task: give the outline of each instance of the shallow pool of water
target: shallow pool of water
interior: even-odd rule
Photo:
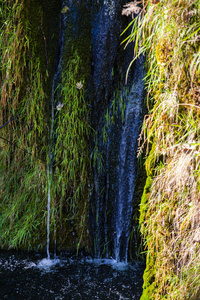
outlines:
[[[142,277],[144,269],[143,263],[137,262],[129,264],[121,263],[116,263],[116,261],[111,259],[92,259],[89,257],[82,257],[70,256],[65,253],[53,259],[48,260],[40,254],[28,254],[4,252],[0,254],[0,299],[88,299],[132,299],[139,300],[142,292]]]

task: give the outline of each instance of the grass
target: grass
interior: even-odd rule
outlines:
[[[85,98],[85,94],[84,77],[80,75],[80,71],[82,63],[76,51],[75,53],[68,62],[62,76],[62,80],[60,86],[57,87],[62,98],[62,106],[61,110],[57,112],[57,125],[56,134],[55,157],[56,162],[55,179],[57,183],[56,191],[61,195],[58,206],[59,206],[59,218],[63,220],[63,208],[66,213],[66,206],[68,207],[69,215],[68,217],[76,223],[76,231],[79,237],[78,246],[80,245],[80,241],[86,228],[87,201],[89,191],[88,184],[90,177],[89,140],[88,140],[91,133],[91,128],[89,124],[88,114],[88,110]]]
[[[135,42],[135,59],[145,53],[147,74],[145,80],[147,92],[147,104],[149,111],[144,120],[140,141],[138,156],[146,149],[147,158],[145,164],[148,177],[144,191],[140,208],[140,221],[147,252],[147,264],[144,276],[144,282],[142,299],[198,299],[200,294],[198,275],[200,271],[200,249],[199,238],[200,232],[199,197],[200,177],[199,166],[200,162],[199,147],[200,119],[199,121],[200,105],[199,82],[200,78],[199,67],[200,49],[199,36],[200,28],[199,24],[200,6],[199,1],[160,0],[156,5],[149,1],[144,3],[142,11],[130,24],[132,30],[131,34],[125,39],[125,43]]]
[[[25,249],[37,249],[44,250],[46,246],[47,200],[48,189],[47,166],[49,162],[49,143],[55,159],[51,180],[50,245],[53,249],[55,239],[59,249],[76,248],[87,242],[87,199],[89,191],[88,182],[90,176],[89,143],[90,127],[88,123],[88,108],[85,97],[85,82],[86,78],[79,55],[75,53],[74,57],[67,55],[63,61],[63,72],[61,81],[57,91],[53,92],[55,108],[54,134],[52,138],[50,131],[52,122],[51,106],[52,94],[52,83],[55,70],[55,58],[57,54],[54,45],[57,45],[56,34],[49,36],[49,27],[57,32],[58,26],[55,13],[59,6],[58,1],[52,1],[52,5],[44,9],[39,2],[19,0],[15,2],[0,0],[0,124],[3,125],[17,114],[16,118],[1,129],[0,148],[0,248]],[[64,104],[58,112],[56,108],[60,100]],[[69,45],[64,45],[69,51]],[[74,53],[74,49],[68,52]]]
[[[0,43],[1,47],[0,56],[1,61],[0,72],[1,91],[0,112],[0,120],[1,124],[5,123],[13,116],[17,115],[16,119],[6,125],[1,131],[0,146],[1,146],[0,159],[1,195],[0,196],[0,248],[34,248],[38,244],[44,243],[41,238],[45,220],[43,217],[46,204],[44,186],[46,179],[44,160],[45,154],[45,139],[47,128],[44,124],[45,114],[45,99],[42,75],[40,71],[40,60],[35,51],[35,42],[31,37],[31,25],[26,16],[26,5],[24,1],[0,1],[0,14],[1,26]]]

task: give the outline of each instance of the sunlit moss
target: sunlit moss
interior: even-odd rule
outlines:
[[[145,143],[148,156],[146,162],[147,179],[141,203],[140,216],[140,222],[147,252],[147,263],[144,275],[144,282],[142,299],[198,299],[200,292],[199,285],[195,279],[200,270],[200,248],[196,238],[199,234],[199,195],[199,133],[200,127],[199,112],[200,108],[199,84],[199,13],[199,1],[180,1],[160,1],[155,5],[150,0],[147,4],[143,17],[139,16],[132,21],[133,29],[129,41],[135,41],[136,58],[143,52],[146,56],[147,75],[145,80],[148,92],[147,103],[150,110],[144,121],[142,130],[144,142],[139,148],[140,154],[143,150]]]

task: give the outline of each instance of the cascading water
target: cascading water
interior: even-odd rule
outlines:
[[[56,64],[52,81],[52,89],[50,109],[49,148],[47,164],[47,259],[42,259],[42,254],[35,253],[33,256],[21,253],[16,254],[8,253],[0,258],[0,280],[3,284],[0,290],[0,298],[19,298],[30,299],[34,298],[65,299],[88,299],[89,297],[101,299],[140,299],[142,288],[142,275],[144,268],[142,264],[138,263],[127,264],[130,228],[133,210],[134,196],[136,189],[137,163],[136,155],[137,151],[137,141],[143,113],[143,95],[144,89],[142,81],[143,75],[143,58],[137,61],[125,92],[124,83],[124,78],[132,52],[129,46],[125,52],[120,45],[120,34],[127,24],[127,18],[121,16],[123,1],[105,0],[81,0],[64,0],[62,4],[62,9],[66,7],[67,14],[62,16],[63,20],[62,27],[60,31],[60,55]],[[55,260],[50,259],[50,214],[53,201],[51,193],[52,189],[55,133],[56,119],[59,112],[54,113],[56,108],[62,109],[62,98],[54,92],[60,81],[62,69],[62,57],[71,53],[72,42],[80,47],[79,40],[86,41],[87,50],[86,57],[90,57],[92,69],[87,71],[83,60],[82,70],[91,74],[90,81],[88,85],[88,96],[91,100],[91,123],[97,134],[98,151],[97,156],[97,163],[94,167],[94,189],[89,203],[90,207],[90,233],[95,244],[94,248],[95,256],[107,258],[102,260],[85,257],[78,258],[64,252]],[[108,108],[110,117],[113,121],[108,125],[104,117]],[[126,104],[124,121],[122,121],[123,108]],[[103,138],[102,131],[106,131],[107,139]],[[114,105],[121,108],[114,112]],[[61,48],[64,43],[65,51]],[[102,155],[102,162],[98,159]],[[88,41],[91,37],[91,45]],[[61,237],[65,235],[63,231]]]
[[[93,6],[92,15],[92,20],[91,24],[92,28],[92,66],[91,87],[93,100],[92,115],[92,125],[97,132],[97,140],[99,156],[96,161],[97,162],[94,168],[94,189],[91,206],[92,206],[91,214],[91,230],[94,243],[94,251],[96,257],[101,257],[103,252],[104,257],[109,257],[110,231],[110,225],[109,227],[110,217],[107,212],[110,208],[110,196],[109,185],[112,184],[112,179],[110,182],[110,171],[109,166],[110,162],[109,147],[110,140],[105,146],[101,136],[104,124],[104,115],[112,99],[114,90],[115,90],[121,76],[121,70],[124,60],[122,54],[119,50],[120,38],[120,33],[123,27],[120,15],[121,3],[111,0],[104,0]],[[101,159],[100,160],[101,155],[103,158],[103,164],[104,174],[102,174]]]
[[[80,13],[81,9],[91,10],[92,55],[91,56],[91,78],[88,91],[89,96],[93,97],[92,120],[92,125],[98,133],[98,147],[103,159],[103,172],[98,166],[94,171],[94,177],[93,210],[91,220],[91,230],[94,243],[94,251],[96,257],[103,257],[107,258],[112,257],[117,261],[128,261],[128,249],[131,220],[137,174],[137,161],[136,157],[137,149],[137,141],[139,133],[139,127],[142,121],[144,89],[142,81],[143,77],[143,59],[138,60],[134,67],[134,74],[131,75],[126,91],[126,97],[123,90],[115,99],[116,105],[120,106],[118,97],[122,98],[122,106],[126,105],[125,116],[124,122],[122,122],[121,113],[120,109],[114,118],[115,120],[114,125],[107,126],[107,144],[102,139],[102,130],[105,124],[104,119],[105,111],[109,108],[111,118],[113,113],[111,110],[114,92],[118,89],[124,90],[124,77],[127,69],[132,48],[125,51],[119,46],[120,42],[120,34],[124,26],[124,19],[121,15],[122,3],[111,0],[97,1],[90,7],[91,4],[87,1],[83,4],[77,3],[75,6],[73,1],[63,1],[62,5],[69,14],[62,14],[62,23],[60,33],[60,55],[56,73],[53,80],[52,89],[51,118],[49,151],[49,161],[47,170],[48,184],[47,227],[47,257],[50,258],[49,249],[49,234],[51,191],[54,133],[54,110],[59,98],[54,101],[55,86],[59,83],[62,71],[62,59],[65,54],[62,47],[72,39],[76,41],[80,26]],[[73,24],[72,33],[68,32],[72,22]],[[67,51],[71,51],[67,45]]]
[[[51,114],[48,167],[47,166],[48,188],[47,219],[47,257],[50,258],[49,250],[50,222],[50,213],[52,173],[54,140],[54,110],[58,102],[62,104],[62,100],[58,94],[55,99],[55,88],[60,82],[62,75],[62,69],[65,64],[63,61],[67,60],[66,53],[72,53],[70,40],[77,44],[77,39],[79,35],[83,35],[83,39],[91,31],[91,76],[88,91],[89,97],[93,99],[92,104],[92,125],[98,133],[98,146],[103,158],[103,172],[98,167],[94,171],[94,179],[93,208],[91,226],[92,237],[94,241],[94,251],[96,257],[112,257],[119,261],[127,261],[128,246],[134,193],[137,169],[137,162],[136,157],[137,147],[138,129],[141,122],[142,110],[143,90],[142,77],[143,79],[142,64],[142,60],[135,64],[135,75],[131,76],[127,88],[127,95],[125,96],[123,90],[121,94],[123,105],[126,104],[125,118],[124,125],[121,118],[122,112],[118,111],[118,117],[115,116],[115,125],[108,126],[107,131],[108,138],[106,144],[102,139],[102,130],[105,124],[104,117],[106,110],[112,106],[113,96],[116,90],[124,89],[124,79],[132,51],[132,48],[127,48],[126,53],[120,45],[120,34],[125,26],[125,18],[121,15],[122,5],[122,1],[117,2],[112,0],[96,1],[92,2],[86,1],[82,3],[64,0],[62,4],[62,10],[68,13],[62,13],[62,21],[60,22],[59,57],[52,85]],[[91,23],[83,28],[81,24],[86,24],[86,19]],[[116,105],[119,105],[119,99],[115,98]],[[85,19],[80,15],[84,11]],[[90,21],[87,16],[90,10]],[[109,114],[112,115],[111,108]]]
[[[62,54],[61,56],[63,45],[63,35],[64,35],[61,24],[61,16],[59,19],[59,34],[60,34],[58,42],[58,47],[57,52],[59,53],[58,56],[58,60],[55,64],[55,71],[52,82],[51,90],[50,113],[50,124],[49,137],[48,146],[47,169],[47,258],[49,261],[50,257],[50,223],[51,203],[51,188],[53,181],[53,177],[54,155],[54,150],[55,144],[54,146],[55,132],[55,109],[60,110],[62,107],[62,103],[57,104],[56,94],[56,90],[61,74]],[[54,257],[56,257],[56,224],[54,224]]]
[[[143,80],[144,76],[143,67],[143,59],[142,57],[135,62],[129,77],[128,86],[124,86],[125,78],[124,78],[133,50],[131,46],[124,51],[119,45],[121,41],[119,40],[120,28],[122,32],[124,18],[119,14],[121,9],[120,4],[110,0],[104,0],[93,25],[95,35],[93,39],[93,84],[95,101],[93,111],[94,125],[97,131],[97,135],[99,155],[102,159],[103,168],[96,164],[94,170],[94,189],[92,206],[95,208],[92,219],[91,224],[93,235],[95,256],[100,257],[113,257],[117,262],[122,261],[127,262],[128,256],[129,239],[131,227],[131,220],[133,212],[134,196],[136,192],[137,168],[137,142],[144,112],[143,102],[144,98],[144,89]],[[106,113],[107,108],[109,116],[114,122],[109,125],[105,117]],[[124,106],[126,106],[124,122],[122,118]],[[114,112],[114,106],[118,107],[118,113]],[[117,96],[112,95],[118,91]],[[105,143],[105,130],[107,137]]]
[[[142,121],[143,111],[144,86],[142,81],[144,77],[143,66],[143,58],[139,59],[135,67],[136,72],[134,73],[133,84],[127,98],[127,103],[125,115],[125,120],[122,131],[119,154],[119,173],[117,183],[118,181],[118,196],[116,202],[116,208],[114,216],[116,224],[115,250],[114,248],[115,258],[118,261],[124,260],[127,263],[128,246],[131,220],[133,203],[134,199],[133,198],[137,175],[137,159],[136,157],[137,153],[139,130]]]
[[[138,139],[143,117],[144,111],[143,101],[144,97],[144,87],[143,80],[144,76],[143,65],[143,58],[141,57],[135,64],[135,69],[132,81],[132,85],[123,97],[121,93],[115,101],[119,101],[120,96],[126,104],[124,122],[121,118],[122,112],[119,111],[114,124],[107,129],[107,141],[106,145],[100,145],[100,150],[104,159],[105,168],[102,170],[97,169],[95,176],[95,188],[97,191],[97,195],[95,199],[96,203],[96,220],[97,224],[96,229],[96,256],[112,257],[118,262],[122,261],[127,263],[128,257],[129,238],[131,229],[131,220],[133,212],[134,198],[137,192],[137,185],[136,187],[138,163],[137,155]],[[112,119],[112,108],[110,112]]]

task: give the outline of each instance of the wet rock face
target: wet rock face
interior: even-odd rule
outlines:
[[[91,86],[93,97],[93,108],[92,123],[94,127],[96,127],[102,114],[108,106],[117,83],[122,72],[121,69],[123,67],[124,55],[122,47],[120,49],[120,35],[122,28],[121,6],[121,1],[112,1],[114,0],[107,1],[105,0],[95,4],[92,7],[92,16],[91,20],[92,28],[92,63],[91,82]]]
[[[81,71],[85,79],[84,87],[87,91],[85,100],[91,110],[91,124],[97,134],[98,151],[102,158],[102,170],[95,164],[94,169],[94,187],[89,204],[90,234],[93,241],[93,252],[96,257],[104,256],[126,261],[127,257],[128,245],[137,170],[137,142],[142,112],[143,85],[137,84],[138,80],[142,80],[141,64],[135,64],[135,74],[130,74],[126,97],[124,90],[126,71],[132,56],[132,48],[123,49],[120,44],[123,38],[119,36],[128,23],[128,18],[121,15],[123,5],[122,1],[107,0],[91,1],[70,1],[63,1],[62,8],[62,51],[62,64],[65,65],[73,51],[77,51],[82,61]],[[111,118],[113,113],[111,107],[115,91],[119,91],[115,101],[119,107],[119,96],[123,98],[123,104],[127,106],[125,113],[125,124],[122,120],[122,113],[120,109],[115,114],[113,124],[107,125],[105,119],[105,114],[108,108]],[[105,126],[107,131],[107,141],[102,137]],[[134,84],[137,90],[132,89]]]
[[[103,124],[99,130],[99,148],[103,158],[103,167],[101,171],[96,167],[94,171],[94,181],[95,185],[92,205],[94,209],[92,220],[92,226],[93,238],[95,242],[94,249],[96,256],[102,255],[106,257],[112,257],[119,261],[127,261],[128,257],[129,237],[131,229],[131,221],[133,212],[133,208],[138,187],[136,186],[138,170],[138,165],[137,152],[139,132],[143,117],[144,111],[143,98],[144,100],[144,86],[142,80],[144,76],[143,65],[143,58],[135,63],[135,71],[132,80],[132,86],[127,91],[127,96],[123,95],[123,91],[120,91],[124,97],[124,102],[126,105],[124,120],[123,122],[121,112],[115,117],[115,121],[107,130],[107,139],[106,143],[102,141],[102,137],[100,134],[100,130],[102,130]],[[115,99],[118,103],[119,98]]]
[[[129,20],[121,15],[123,5],[122,1],[103,0],[105,1],[94,1],[92,5],[91,16],[91,75],[90,88],[92,103],[92,118],[91,122],[93,127],[97,133],[98,147],[102,157],[102,162],[103,166],[101,171],[96,165],[94,168],[94,186],[93,195],[91,199],[90,220],[92,238],[94,242],[94,252],[97,257],[102,255],[106,257],[111,256],[118,260],[127,260],[128,243],[135,189],[135,185],[137,174],[137,141],[143,112],[142,106],[144,94],[143,84],[138,83],[138,80],[142,80],[143,74],[142,62],[135,64],[135,71],[130,74],[127,89],[128,93],[125,98],[123,93],[124,102],[127,106],[125,124],[123,124],[120,110],[115,117],[115,124],[107,127],[107,133],[108,137],[105,143],[102,132],[106,124],[104,116],[108,108],[110,109],[113,98],[113,94],[124,86],[126,71],[131,59],[133,51],[132,46],[126,48],[126,52],[120,44],[122,40],[120,35]],[[134,82],[136,90],[132,87]],[[119,103],[119,99],[116,99],[116,103]]]
[[[82,60],[83,70],[90,78],[87,83],[88,85],[88,96],[90,99],[92,109],[91,118],[91,124],[96,130],[102,115],[103,116],[112,98],[114,90],[119,83],[121,77],[124,77],[125,71],[128,65],[126,61],[127,58],[125,52],[120,44],[122,40],[121,33],[128,23],[128,18],[121,15],[123,4],[122,0],[117,1],[113,0],[87,0],[83,1],[71,0],[65,1],[62,4],[62,18],[63,22],[62,23],[65,33],[63,43],[65,50],[65,57],[70,56],[73,47],[74,51],[78,49],[78,53]]]

